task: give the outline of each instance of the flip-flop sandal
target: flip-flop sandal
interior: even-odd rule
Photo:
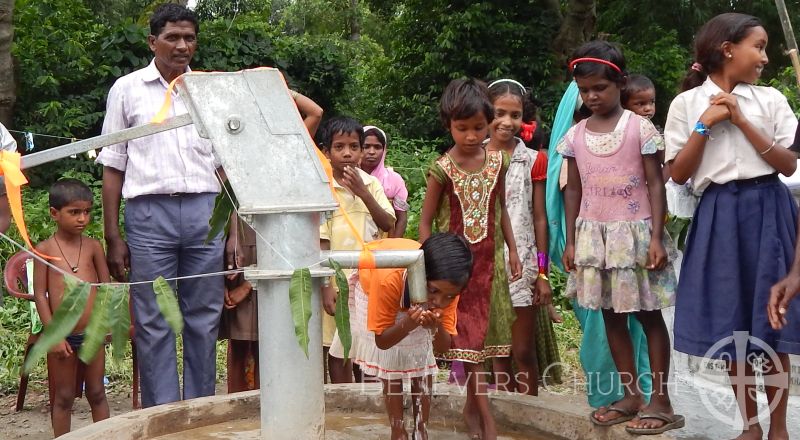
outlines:
[[[650,419],[663,421],[665,424],[656,428],[635,428],[626,426],[626,431],[631,434],[638,435],[654,435],[663,433],[670,430],[682,428],[685,426],[685,418],[681,415],[676,415],[670,416],[664,413],[639,413],[637,417],[641,420]]]
[[[633,410],[629,410],[612,405],[611,405],[606,408],[606,414],[611,411],[613,411],[622,414],[618,417],[613,419],[602,421],[596,417],[599,410],[592,411],[589,416],[592,423],[598,426],[611,426],[629,421],[633,419],[636,415],[637,411]]]

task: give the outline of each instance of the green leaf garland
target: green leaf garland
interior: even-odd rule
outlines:
[[[312,287],[310,270],[307,268],[295,270],[291,278],[289,293],[290,304],[295,333],[298,343],[308,358],[309,332],[309,322],[311,315],[311,295]]]
[[[335,270],[335,280],[338,290],[335,314],[334,316],[339,338],[343,346],[344,356],[345,362],[349,357],[349,353],[352,343],[352,337],[350,323],[349,296],[349,284],[340,264],[330,258],[331,267]]]

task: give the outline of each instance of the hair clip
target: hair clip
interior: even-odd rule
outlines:
[[[521,92],[524,96],[527,92],[526,88],[520,83],[518,81],[511,79],[500,79],[493,82],[488,85],[488,88],[491,88],[496,85],[502,83],[511,83],[519,87],[521,91]]]
[[[617,65],[610,61],[598,58],[588,57],[582,57],[584,58],[579,58],[572,60],[569,64],[569,68],[574,71],[576,64],[583,62],[589,62],[601,64],[605,65],[610,67],[623,76],[624,74],[622,71]]]
[[[530,142],[537,127],[537,123],[534,121],[530,123],[521,123],[521,130],[519,134],[521,139],[526,142]]]
[[[702,73],[703,72],[703,68],[702,64],[696,62],[691,65],[691,70]]]

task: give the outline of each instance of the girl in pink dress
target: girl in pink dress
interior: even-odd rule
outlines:
[[[630,421],[625,429],[634,434],[654,434],[684,426],[684,417],[674,414],[667,390],[670,353],[670,340],[660,309],[674,305],[676,278],[672,263],[676,255],[675,249],[664,229],[665,191],[657,152],[663,148],[663,139],[650,121],[622,108],[619,96],[626,80],[624,58],[619,50],[607,42],[593,41],[579,48],[570,64],[583,100],[593,115],[570,129],[556,149],[568,160],[568,180],[565,192],[566,246],[563,258],[564,266],[570,273],[566,293],[576,296],[580,307],[602,310],[611,354],[625,386],[623,399],[591,413],[590,420],[597,425],[610,425]],[[648,340],[653,386],[653,392],[647,405],[639,386],[632,345],[627,323],[630,312],[641,322]]]

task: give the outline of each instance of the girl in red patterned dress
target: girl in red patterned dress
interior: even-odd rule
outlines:
[[[509,292],[509,279],[514,282],[521,277],[522,269],[509,217],[505,207],[504,177],[509,163],[508,154],[498,151],[486,151],[483,142],[487,138],[489,124],[495,116],[486,84],[472,79],[453,80],[447,87],[440,102],[440,118],[451,134],[455,144],[430,167],[420,223],[419,238],[423,243],[431,234],[434,218],[439,230],[463,235],[470,245],[474,258],[472,275],[457,308],[457,335],[453,337],[452,348],[441,356],[446,359],[462,361],[467,375],[467,399],[463,413],[472,437],[487,440],[496,438],[496,426],[490,411],[483,365],[486,358],[511,356],[511,327],[514,317]],[[509,265],[513,277],[505,276],[504,241],[509,250]]]

